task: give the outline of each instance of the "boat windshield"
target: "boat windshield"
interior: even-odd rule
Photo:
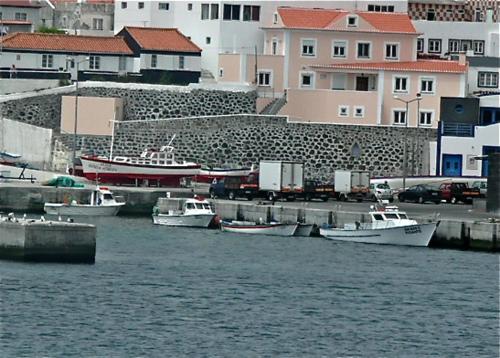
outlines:
[[[408,216],[406,214],[400,213],[399,215],[401,219],[408,219]]]
[[[399,219],[398,215],[394,213],[385,213],[385,217],[388,219]]]
[[[110,193],[106,194],[103,194],[103,198],[106,200],[113,200],[113,198],[112,194],[108,194]]]
[[[194,203],[187,203],[186,206],[187,209],[193,209],[195,208]]]
[[[205,203],[203,203],[203,205],[204,209],[209,210],[211,209],[209,204]]]
[[[374,214],[373,217],[375,220],[380,221],[378,220],[382,221],[384,220],[383,216],[380,214]]]
[[[195,204],[196,208],[197,209],[203,209],[203,204],[201,203],[197,203]]]

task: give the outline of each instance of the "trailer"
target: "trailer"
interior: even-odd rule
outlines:
[[[267,161],[261,161],[259,165],[259,189],[260,195],[271,201],[282,199],[290,201],[294,200],[304,192],[304,164],[300,162],[286,161],[275,161],[269,160]]]
[[[366,171],[352,170],[335,170],[334,175],[334,181],[335,195],[336,199],[341,201],[354,200],[360,201],[370,199],[371,195],[369,185],[370,187],[370,172]]]

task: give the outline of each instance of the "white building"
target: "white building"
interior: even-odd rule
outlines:
[[[264,33],[260,28],[269,24],[278,6],[338,8],[376,11],[399,12],[407,12],[407,0],[401,0],[317,1],[192,1],[143,1],[115,0],[115,30],[127,26],[168,27],[177,28],[202,49],[203,53],[201,67],[216,76],[218,69],[218,54],[223,53],[255,53],[262,54],[264,46]]]

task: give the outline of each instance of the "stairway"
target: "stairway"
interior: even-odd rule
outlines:
[[[280,97],[282,98],[277,98],[272,101],[267,105],[264,108],[260,113],[260,114],[265,115],[277,115],[281,109],[286,103],[286,98],[284,97]]]

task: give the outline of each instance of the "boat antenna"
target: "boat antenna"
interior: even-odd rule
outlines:
[[[167,145],[167,146],[171,146],[171,145],[174,140],[176,136],[176,134],[174,134],[171,139]]]

